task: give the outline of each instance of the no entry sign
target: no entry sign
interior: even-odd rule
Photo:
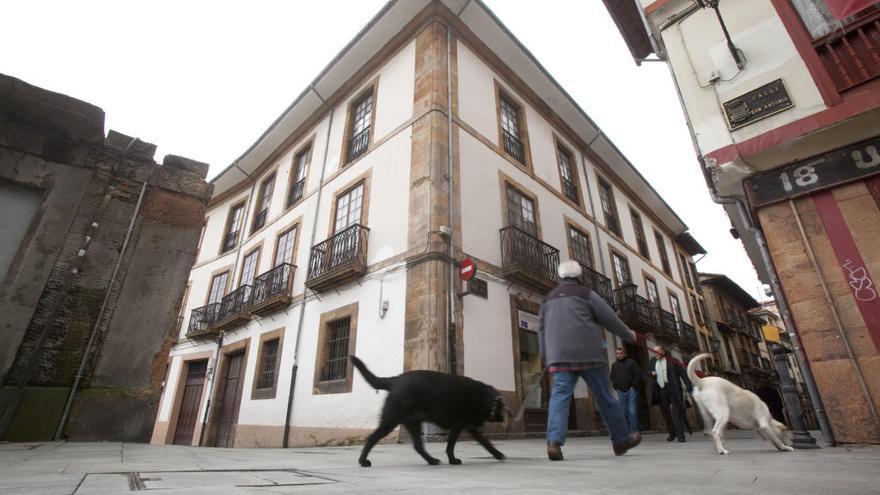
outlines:
[[[476,275],[477,271],[477,267],[474,261],[469,258],[465,258],[460,264],[460,279],[466,282],[472,279]]]

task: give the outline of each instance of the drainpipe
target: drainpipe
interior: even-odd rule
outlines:
[[[201,428],[198,446],[202,446],[213,397],[215,392],[216,379],[224,338],[224,331],[221,331],[216,345],[214,357],[214,365],[211,371],[207,393],[207,400]],[[238,166],[238,161],[233,165],[252,182],[251,190],[247,200],[242,218],[241,230],[242,234],[246,231],[251,207],[251,201],[255,200],[254,195],[256,184],[256,178],[252,176]],[[237,243],[236,256],[233,266],[231,277],[233,283],[235,280],[235,275],[238,271],[238,265],[240,260],[241,252],[245,239],[244,234]]]
[[[62,415],[53,438],[55,442],[60,438],[79,386],[86,365],[88,361],[109,300],[121,265],[126,252],[147,187],[152,175],[152,169],[142,186],[122,245],[111,275],[103,301],[93,326],[73,383],[69,392]],[[122,153],[121,161],[125,160],[128,152],[137,139],[133,137]]]
[[[291,375],[291,381],[289,390],[282,443],[282,448],[287,448],[289,444],[289,434],[292,421],[293,404],[296,381],[298,370],[298,364],[302,331],[304,323],[304,317],[306,306],[306,293],[308,289],[304,288],[303,295],[299,307],[299,314]],[[318,188],[309,246],[314,246],[316,234],[318,217],[320,209],[320,202],[322,194],[328,155],[329,139],[333,121],[333,109],[327,105],[326,101],[316,90],[313,85],[309,88],[321,101],[323,106],[328,109],[330,115],[325,140],[324,154]]]
[[[456,304],[455,281],[453,238],[454,240],[453,215],[453,160],[452,156],[453,146],[452,131],[453,133],[452,104],[451,52],[452,34],[451,26],[447,24],[446,52],[447,60],[447,123],[448,127],[447,138],[447,150],[448,212],[448,225],[449,231],[446,237],[447,246],[448,310],[448,358],[449,374],[457,375],[456,322],[455,316]]]
[[[781,315],[788,328],[792,328],[791,337],[796,359],[800,368],[811,399],[823,437],[829,445],[834,445],[834,437],[827,419],[809,363],[806,358],[783,291],[761,230],[753,224],[747,208],[742,199],[736,196],[724,197],[718,195],[714,182],[708,171],[707,164],[700,151],[697,138],[675,73],[670,64],[667,63],[687,125],[698,161],[713,202],[722,205],[736,205],[738,213],[746,229],[755,237],[761,256],[761,261],[768,274],[769,281],[776,298]],[[688,9],[660,27],[661,31],[684,20],[696,10]]]

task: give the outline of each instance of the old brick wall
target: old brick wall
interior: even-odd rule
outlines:
[[[880,409],[880,353],[869,333],[865,320],[821,218],[813,195],[793,200],[795,211],[788,201],[761,208],[758,216],[815,379],[836,440],[840,442],[880,443],[880,425],[870,412],[869,401]],[[830,193],[870,273],[880,274],[880,210],[863,181],[834,188]],[[820,277],[828,286],[832,302],[839,316],[843,332],[838,328],[820,283]],[[813,249],[820,272],[816,272],[809,258],[805,242]],[[807,239],[801,236],[794,211],[801,217]],[[860,371],[867,386],[866,394],[857,377]],[[855,359],[847,351],[843,337],[848,339]]]
[[[5,438],[15,440],[43,440],[52,437],[98,318],[97,333],[64,434],[73,440],[109,440],[148,441],[157,406],[167,351],[173,339],[177,314],[195,252],[211,186],[204,181],[208,165],[169,155],[160,166],[153,159],[155,146],[112,131],[103,137],[103,111],[92,105],[34,87],[13,78],[0,75],[0,180],[40,190],[43,200],[0,288],[0,314],[7,315],[0,322],[0,381],[0,430]],[[124,255],[122,250],[130,224],[133,228]],[[111,281],[119,256],[123,256],[112,286]],[[145,194],[139,209],[137,203],[142,190]]]

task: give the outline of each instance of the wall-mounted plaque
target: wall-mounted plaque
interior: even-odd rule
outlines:
[[[475,277],[470,279],[467,283],[467,294],[472,294],[487,300],[488,296],[487,281]]]
[[[751,206],[759,207],[785,199],[799,196],[810,192],[827,188],[880,173],[880,136],[853,144],[751,177],[746,182],[746,188]]]
[[[778,79],[772,82],[755,89],[743,95],[723,103],[724,110],[730,130],[735,130],[790,108],[795,107],[782,80]]]

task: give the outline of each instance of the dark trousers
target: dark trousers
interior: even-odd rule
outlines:
[[[658,399],[659,408],[666,424],[668,433],[678,438],[684,438],[684,432],[683,428],[684,420],[684,410],[683,405],[680,400],[675,400],[671,387],[668,385],[663,388],[656,388],[659,390]]]

